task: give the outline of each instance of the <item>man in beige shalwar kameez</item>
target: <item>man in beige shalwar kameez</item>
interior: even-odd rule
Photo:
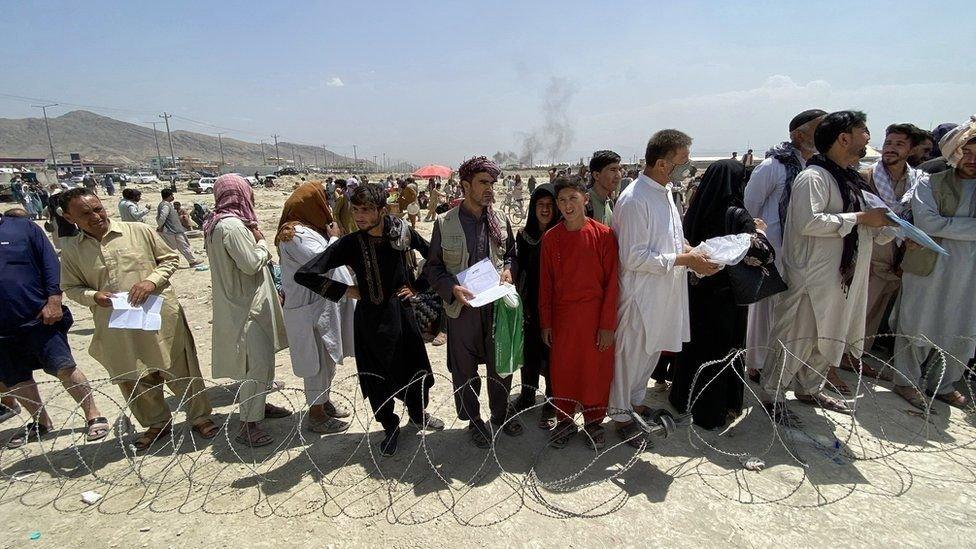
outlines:
[[[179,256],[162,241],[149,225],[110,220],[100,200],[89,190],[80,188],[67,191],[62,195],[64,217],[82,230],[80,234],[65,240],[61,258],[61,287],[69,298],[92,309],[95,330],[89,349],[89,354],[105,367],[112,379],[119,387],[137,421],[148,430],[133,442],[137,449],[144,450],[171,432],[172,416],[164,400],[163,387],[164,383],[177,395],[193,429],[204,438],[212,438],[219,431],[210,418],[211,406],[206,395],[193,340],[183,310],[168,280],[179,266]],[[151,295],[162,296],[161,326],[158,331],[108,328],[112,308],[111,295],[128,291],[130,304],[141,305]]]
[[[252,190],[243,178],[235,174],[227,174],[218,178],[214,185],[215,213],[204,225],[205,242],[210,264],[213,300],[212,374],[218,378],[230,378],[243,381],[238,393],[241,430],[235,441],[254,447],[270,444],[275,440],[258,426],[264,418],[280,418],[290,415],[290,411],[266,402],[266,396],[273,387],[276,352],[287,347],[282,310],[268,265],[272,258],[263,235],[257,227],[257,219],[254,212]]]
[[[838,366],[846,349],[856,357],[861,355],[873,242],[890,242],[895,233],[879,232],[878,228],[892,224],[885,216],[885,208],[865,209],[861,206],[863,181],[853,168],[863,156],[870,137],[863,112],[841,111],[827,115],[816,129],[815,144],[819,153],[807,162],[807,168],[799,173],[787,193],[789,204],[786,218],[782,254],[785,278],[789,288],[781,294],[774,308],[775,322],[770,340],[771,347],[762,375],[763,404],[777,422],[789,424],[797,419],[784,405],[785,391],[793,389],[797,401],[842,413],[851,413],[846,403],[825,394],[823,389],[829,368]]]

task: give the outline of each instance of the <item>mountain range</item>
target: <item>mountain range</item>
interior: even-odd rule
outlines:
[[[50,129],[59,163],[69,163],[69,153],[80,153],[83,160],[131,166],[146,166],[151,158],[157,157],[157,150],[152,129],[83,110],[75,110],[60,116],[49,118]],[[43,118],[6,119],[0,117],[0,157],[49,157],[50,149]],[[171,131],[174,152],[177,157],[191,157],[216,163],[220,158],[220,145],[217,137],[184,130]],[[312,165],[317,157],[320,165],[337,163],[351,166],[354,160],[324,148],[279,141],[278,149],[285,165],[294,157],[300,157],[302,163]],[[222,137],[224,158],[227,165],[262,165],[262,144]],[[157,135],[161,154],[165,159],[170,156],[166,132],[161,125]],[[265,143],[264,154],[273,159],[275,152],[274,144]],[[405,166],[396,166],[393,171],[404,171]]]

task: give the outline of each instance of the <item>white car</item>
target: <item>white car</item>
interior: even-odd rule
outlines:
[[[138,172],[131,178],[131,182],[138,184],[160,183],[158,179],[154,174],[147,172]]]
[[[252,176],[248,176],[243,178],[248,182],[251,187],[257,187],[261,185],[258,179]]]
[[[197,181],[188,183],[188,190],[192,190],[198,194],[206,193],[208,194],[212,194],[214,185],[216,178],[210,177],[202,177]]]

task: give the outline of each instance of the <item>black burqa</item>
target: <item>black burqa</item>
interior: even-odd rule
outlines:
[[[535,212],[539,198],[548,197],[553,200],[552,210],[553,218],[546,229],[556,225],[561,220],[561,215],[555,203],[554,186],[549,183],[537,186],[530,199],[526,226],[517,233],[516,240],[516,257],[514,263],[514,280],[523,305],[524,322],[523,326],[524,340],[524,364],[521,370],[521,380],[523,387],[523,394],[527,396],[539,388],[540,375],[546,379],[546,394],[551,396],[551,390],[548,374],[548,349],[542,341],[538,307],[540,276],[541,242],[544,232],[541,228]]]
[[[678,355],[669,401],[681,412],[687,412],[691,402],[694,423],[704,429],[720,428],[741,412],[743,400],[743,363],[741,358],[725,359],[735,349],[741,349],[746,341],[747,307],[736,305],[732,294],[727,271],[721,270],[715,275],[699,279],[691,275],[689,282],[689,305],[691,336]],[[691,245],[696,246],[705,240],[722,235],[756,232],[754,221],[743,206],[743,193],[746,180],[744,165],[728,158],[712,164],[706,171],[684,218],[684,234]],[[772,248],[762,235],[757,234],[744,261],[753,264],[769,265],[774,259]],[[711,361],[718,361],[714,364],[701,366]]]
[[[399,288],[408,285],[419,292],[429,287],[425,278],[416,279],[406,256],[412,248],[426,258],[430,249],[427,241],[411,230],[404,230],[402,221],[386,216],[383,236],[375,237],[362,230],[344,236],[297,271],[295,275],[296,282],[333,301],[338,301],[345,294],[347,286],[329,278],[326,273],[340,266],[348,266],[354,271],[361,297],[357,303],[354,316],[354,349],[361,390],[370,403],[376,419],[388,432],[399,424],[399,418],[394,412],[394,397],[403,400],[413,421],[422,424],[430,387],[434,381],[425,345],[412,306],[395,295]],[[398,243],[398,233],[403,235]]]

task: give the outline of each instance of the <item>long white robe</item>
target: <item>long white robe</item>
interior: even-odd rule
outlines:
[[[868,280],[870,272],[873,242],[885,243],[891,241],[895,233],[887,229],[881,231],[856,224],[856,213],[843,213],[843,202],[837,182],[829,172],[819,166],[812,166],[800,172],[794,180],[781,253],[785,279],[789,287],[776,301],[774,312],[775,321],[770,343],[775,351],[783,347],[789,352],[770,352],[766,359],[763,386],[770,395],[780,394],[795,381],[797,390],[807,394],[820,392],[827,369],[831,365],[838,365],[845,351],[860,357],[864,334]],[[842,287],[839,269],[843,250],[843,237],[853,230],[858,231],[858,251],[853,279],[846,295]]]
[[[333,302],[294,282],[294,275],[297,270],[339,240],[335,237],[328,240],[317,232],[302,226],[296,226],[293,240],[279,243],[280,264],[282,271],[282,290],[285,295],[283,310],[284,321],[290,342],[289,350],[294,373],[305,381],[307,404],[321,404],[329,401],[329,391],[337,364],[341,364],[344,358],[354,356],[354,335],[353,323],[356,300],[343,297],[339,302]],[[349,285],[355,285],[355,280],[346,267],[342,267],[329,272],[328,276],[334,280]]]
[[[779,204],[784,190],[787,173],[786,167],[777,159],[770,157],[764,160],[754,169],[744,192],[744,204],[751,216],[763,219],[767,226],[766,235],[776,254],[775,265],[781,274],[783,270],[781,257],[782,241],[782,229],[779,214]],[[773,327],[773,309],[778,296],[772,296],[749,306],[746,342],[746,366],[761,369],[765,361],[769,347],[769,340]],[[797,155],[801,165],[805,164],[803,158]]]
[[[976,264],[976,220],[971,209],[976,197],[976,180],[963,180],[961,198],[954,217],[942,216],[935,201],[929,181],[924,180],[919,183],[912,201],[912,209],[915,225],[931,236],[941,238],[940,244],[949,252],[948,256],[938,256],[932,272],[924,277],[905,272],[902,279],[902,292],[898,308],[896,333],[919,337],[926,336],[958,361],[947,358],[948,370],[940,383],[939,376],[930,374],[929,389],[940,394],[950,391],[963,372],[963,367],[973,355],[976,347],[972,339],[964,338],[976,336],[976,309],[972,305],[976,290],[976,279],[973,275]],[[895,367],[910,379],[895,379],[898,385],[919,384],[918,370],[930,347],[917,340],[910,340],[914,352],[903,351],[895,355]]]
[[[614,372],[609,405],[612,409],[628,410],[644,401],[647,385],[661,351],[681,351],[682,343],[690,339],[688,304],[687,268],[674,265],[678,254],[683,253],[684,239],[680,215],[674,201],[671,184],[664,186],[643,175],[622,191],[613,211],[611,225],[618,239],[619,257],[619,291]],[[629,417],[625,414],[612,414],[615,420],[624,421]]]

